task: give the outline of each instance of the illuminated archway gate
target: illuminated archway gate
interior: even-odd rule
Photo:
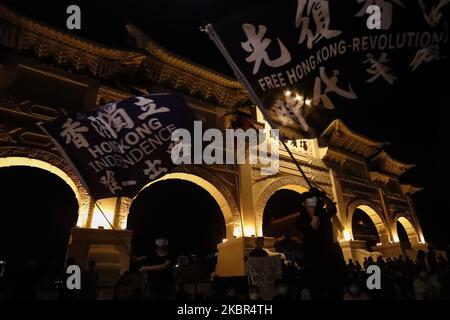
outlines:
[[[0,165],[31,165],[50,171],[63,178],[74,190],[80,205],[77,227],[72,230],[69,251],[83,267],[89,259],[98,259],[112,279],[128,268],[129,253],[118,236],[128,245],[132,235],[131,231],[124,230],[132,198],[112,198],[103,200],[99,203],[117,231],[112,231],[92,201],[76,176],[56,151],[50,141],[34,124],[39,121],[51,121],[70,112],[86,112],[108,102],[124,99],[139,92],[177,92],[182,93],[198,119],[202,120],[205,128],[229,129],[232,118],[231,113],[239,107],[257,116],[252,120],[257,128],[269,128],[259,113],[249,102],[248,93],[239,82],[168,52],[135,27],[130,26],[128,30],[139,45],[139,51],[106,47],[100,43],[95,44],[27,18],[0,6],[0,28],[5,37],[0,37]],[[344,252],[351,252],[356,245],[351,236],[351,220],[348,207],[360,198],[372,204],[385,225],[378,224],[384,236],[383,253],[396,256],[400,251],[396,236],[394,215],[398,212],[404,212],[411,225],[407,224],[406,229],[415,231],[419,240],[414,249],[424,248],[426,243],[410,196],[420,189],[399,183],[399,176],[412,167],[392,158],[383,150],[384,143],[370,139],[351,130],[341,121],[334,121],[318,139],[289,141],[290,149],[310,180],[328,193],[337,204],[339,218],[343,226],[339,235]],[[226,220],[227,241],[218,245],[219,253],[216,273],[223,276],[245,275],[244,254],[255,245],[253,236],[264,236],[262,226],[264,206],[269,198],[276,190],[287,188],[303,192],[307,186],[286,151],[280,146],[279,172],[273,176],[262,176],[258,165],[236,165],[188,166],[180,167],[166,178],[182,178],[190,180],[208,190],[219,204]],[[134,88],[127,92],[122,88]]]

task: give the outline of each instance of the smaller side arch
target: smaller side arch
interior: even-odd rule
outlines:
[[[300,194],[309,190],[306,183],[303,178],[297,177],[283,177],[285,178],[280,178],[274,181],[264,188],[260,195],[258,199],[255,207],[256,219],[256,228],[258,237],[263,235],[263,219],[264,209],[269,199],[276,191],[284,189],[294,191]]]
[[[420,243],[420,239],[418,235],[418,233],[414,225],[406,214],[400,213],[399,213],[395,215],[393,228],[394,230],[393,235],[396,242],[400,241],[398,234],[397,223],[398,222],[402,225],[406,232],[410,243],[412,244],[410,245],[416,245]]]
[[[367,200],[361,199],[357,199],[351,203],[348,207],[347,214],[348,217],[347,224],[349,226],[350,234],[351,239],[353,239],[353,230],[352,226],[353,216],[356,209],[359,209],[363,211],[367,214],[374,224],[377,230],[382,244],[386,244],[391,242],[391,238],[388,226],[381,212],[374,204]]]

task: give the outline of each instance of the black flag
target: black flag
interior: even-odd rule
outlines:
[[[176,94],[153,94],[144,96],[138,96],[107,104],[88,114],[76,114],[48,123],[42,123],[38,124],[50,137],[69,163],[75,168],[80,178],[94,199],[122,196],[133,197],[148,183],[164,175],[174,168],[171,156],[171,151],[174,145],[171,138],[174,131],[178,129],[185,129],[192,131],[194,119],[193,114],[180,96]]]
[[[443,59],[442,45],[448,43],[448,0],[425,1],[427,0],[296,0],[275,1],[259,0],[238,13],[227,15],[212,25],[207,25],[207,31],[233,69],[239,79],[249,90],[255,103],[259,106],[270,122],[275,124],[281,131],[282,136],[292,139],[316,137],[352,103],[362,105],[367,92],[378,90],[394,85],[397,81],[430,63]]]

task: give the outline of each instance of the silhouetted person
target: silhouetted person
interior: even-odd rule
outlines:
[[[96,269],[96,262],[91,260],[89,263],[88,270],[84,271],[82,277],[82,283],[80,295],[80,298],[84,300],[96,300],[97,288],[99,277],[98,272]]]
[[[173,278],[173,272],[172,268],[174,259],[170,254],[168,248],[168,241],[164,238],[158,238],[155,242],[156,247],[155,251],[145,257],[143,265],[139,271],[146,271],[148,276],[149,283],[150,297],[159,300],[165,300],[173,298],[174,289]]]
[[[423,269],[427,270],[428,272],[428,269],[426,261],[426,253],[422,250],[418,250],[416,256],[416,263],[415,261],[416,266],[415,266],[417,271],[419,272]]]
[[[145,288],[147,284],[147,276],[145,272],[138,271],[141,267],[137,258],[131,255],[130,260],[130,265],[129,270],[123,273],[116,283],[114,290],[114,299],[119,300],[138,300],[142,298]]]
[[[429,246],[429,250],[427,256],[427,260],[428,266],[430,273],[434,274],[437,273],[438,269],[438,264],[436,259],[435,252],[434,248],[431,246]]]
[[[264,249],[264,237],[257,237],[255,241],[255,248],[249,253],[249,257],[267,257],[268,255],[267,251],[265,250]]]
[[[411,281],[407,278],[406,273],[402,270],[396,270],[395,273],[395,282],[398,286],[400,290],[401,298],[406,300],[406,299],[410,300],[414,299],[414,289]]]
[[[367,257],[364,257],[363,266],[365,271],[367,269],[368,265],[368,261]]]
[[[382,257],[383,256],[377,256],[376,265],[378,265],[382,271],[383,269],[384,271],[385,265],[385,263]]]
[[[310,280],[310,290],[312,299],[326,299],[339,300],[343,298],[344,292],[344,285],[347,269],[339,243],[335,242],[333,231],[332,218],[337,212],[335,204],[329,199],[325,193],[314,188],[311,188],[310,192],[303,194],[303,201],[300,209],[299,224],[300,231],[303,236],[305,259],[305,269],[306,275]]]
[[[416,300],[428,300],[431,298],[432,294],[432,288],[428,272],[425,268],[423,268],[419,271],[418,275],[414,281],[413,286],[414,284],[414,288]]]
[[[406,256],[405,261],[405,269],[404,267],[405,274],[408,278],[412,278],[414,275],[415,267],[414,263],[410,258],[409,256]]]
[[[352,260],[353,259],[349,259],[349,261],[347,265],[348,269],[349,272],[353,272],[355,269],[355,265]]]

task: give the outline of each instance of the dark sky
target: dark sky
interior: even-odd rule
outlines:
[[[415,184],[426,189],[414,197],[425,234],[426,239],[444,244],[449,242],[448,226],[450,222],[450,190],[446,184],[450,179],[450,170],[448,166],[448,121],[446,116],[450,95],[448,75],[449,67],[447,60],[439,63],[432,63],[414,73],[400,79],[392,86],[381,87],[362,104],[340,115],[350,128],[378,140],[391,142],[387,149],[392,156],[407,163],[414,163],[418,165],[402,178],[402,182]],[[131,21],[142,29],[153,39],[172,52],[212,69],[231,75],[230,70],[217,50],[205,34],[199,31],[199,27],[205,21],[210,22],[227,13],[240,9],[254,1],[211,0],[163,0],[141,1],[137,0],[117,1],[32,1],[6,0],[8,5],[30,16],[66,31],[65,25],[67,16],[65,12],[68,4],[78,4],[82,11],[82,30],[73,33],[80,36],[109,45],[120,47],[131,46],[124,26]],[[442,51],[448,57],[448,47]]]

